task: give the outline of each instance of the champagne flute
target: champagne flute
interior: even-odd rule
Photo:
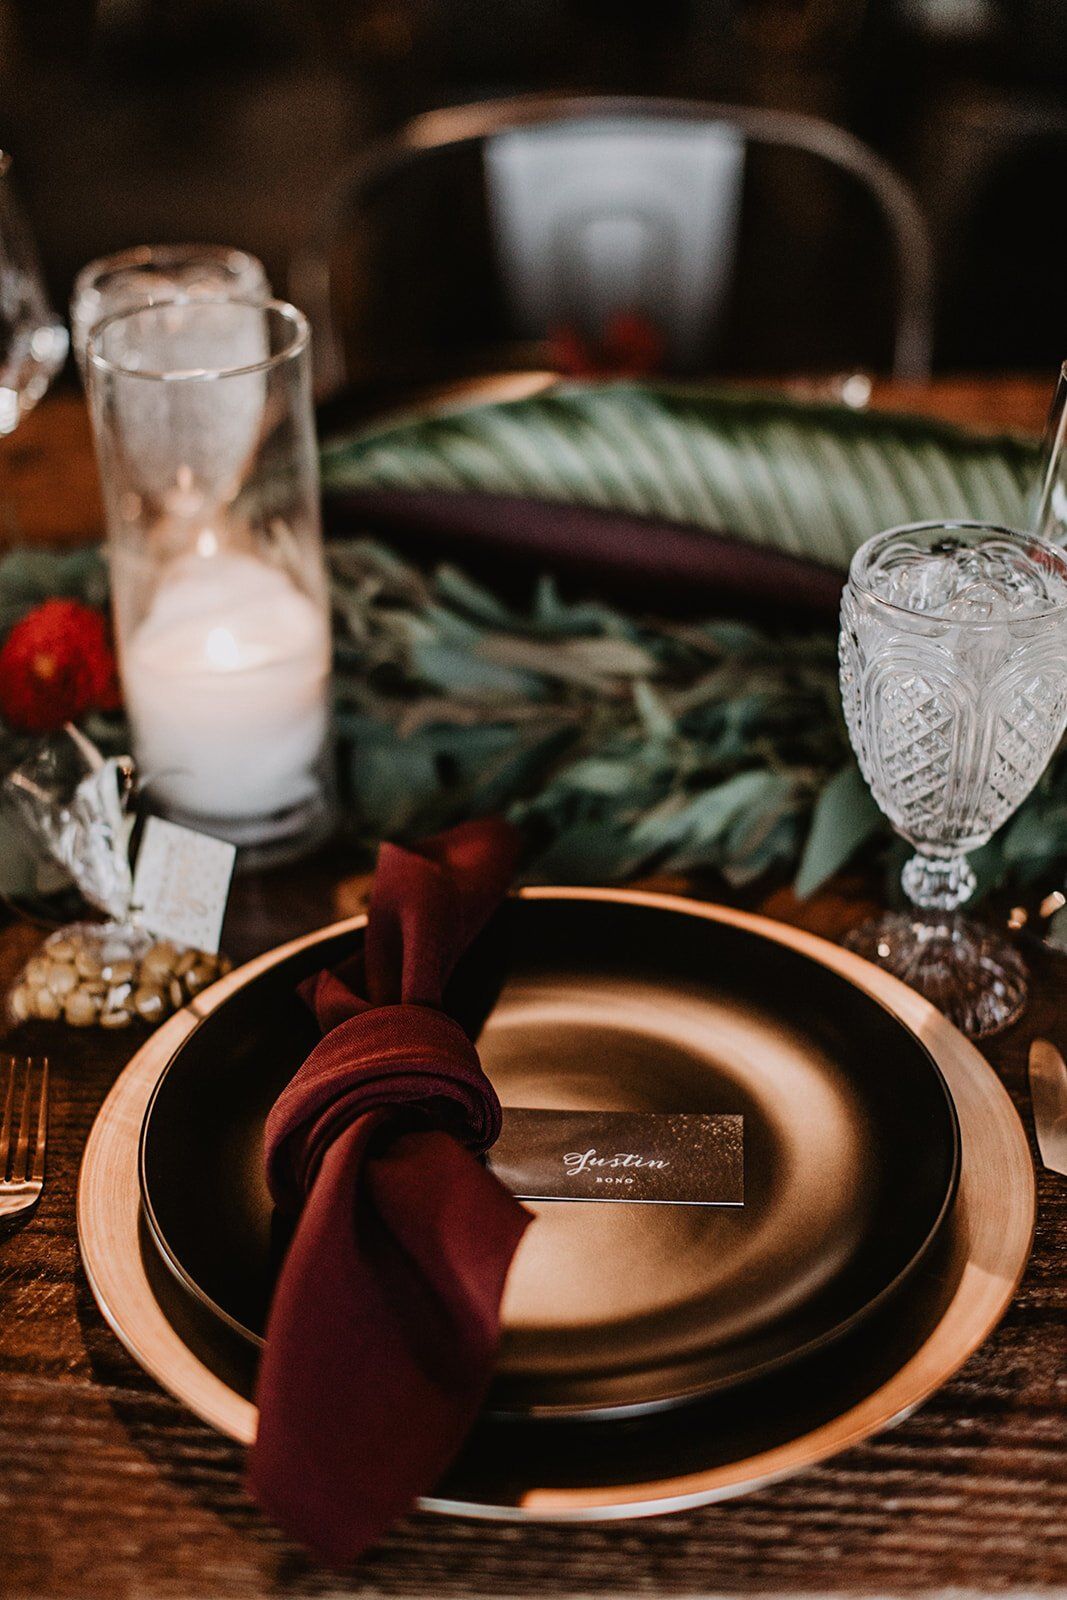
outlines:
[[[0,437],[12,433],[22,417],[40,400],[65,361],[69,345],[67,330],[49,305],[33,241],[10,186],[11,157],[0,150]]]

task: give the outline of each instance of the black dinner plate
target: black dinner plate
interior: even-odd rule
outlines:
[[[478,1039],[483,1062],[505,1106],[740,1112],[744,1117],[745,1205],[739,1209],[541,1202],[512,1268],[504,1308],[505,1331],[489,1410],[502,1415],[604,1416],[653,1409],[746,1383],[832,1343],[885,1303],[924,1258],[950,1211],[959,1177],[959,1132],[951,1096],[922,1042],[872,997],[820,963],[748,929],[706,918],[683,901],[547,893],[507,902],[460,967],[447,1000]],[[189,1293],[245,1340],[260,1343],[286,1232],[272,1210],[262,1171],[262,1135],[267,1109],[316,1041],[316,1028],[294,990],[301,978],[352,953],[363,933],[350,929],[325,935],[250,978],[203,1018],[178,1049],[158,1083],[142,1129],[140,1168],[145,1217],[163,1259]]]

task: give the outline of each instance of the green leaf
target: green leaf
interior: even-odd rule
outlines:
[[[632,836],[620,828],[594,822],[577,824],[560,832],[553,842],[531,861],[523,874],[523,881],[529,882],[578,884],[612,882],[634,875],[646,864],[648,854],[635,846]]]
[[[605,605],[590,601],[575,603],[564,602],[559,596],[554,577],[545,573],[538,579],[531,619],[531,623],[537,632],[550,635],[564,634],[579,635],[613,627],[618,623],[618,615]]]
[[[649,738],[659,741],[672,738],[676,732],[676,723],[662,697],[645,681],[639,679],[633,686],[634,701],[644,729]]]
[[[796,879],[795,889],[799,898],[807,898],[847,862],[854,852],[878,831],[884,820],[854,760],[833,776],[823,789],[816,803]]]
[[[419,679],[433,687],[461,698],[477,698],[493,700],[521,697],[541,698],[543,687],[532,674],[519,672],[448,645],[416,641],[411,650],[412,665]]]
[[[633,762],[590,757],[563,768],[554,781],[558,787],[586,791],[593,794],[615,798],[632,794],[640,780],[638,770]]]
[[[509,627],[513,620],[511,612],[485,588],[475,583],[454,566],[444,565],[436,570],[434,581],[436,590],[441,599],[454,606],[467,615],[491,627]]]
[[[757,842],[750,840],[747,848],[739,858],[721,863],[721,871],[728,882],[736,887],[742,887],[757,880],[778,865],[795,861],[797,852],[799,829],[799,821],[794,811],[778,815],[767,832],[760,835]]]
[[[772,775],[761,769],[737,774],[721,783],[707,788],[685,803],[680,803],[674,796],[640,821],[633,831],[634,842],[653,848],[697,842],[707,844],[718,838],[740,812],[756,803],[774,780]]]
[[[656,662],[647,652],[621,638],[580,638],[551,642],[512,635],[485,635],[478,646],[478,654],[483,659],[538,674],[546,679],[600,689],[604,679],[641,676],[656,672]]]
[[[416,824],[421,812],[439,789],[440,783],[433,751],[424,745],[388,738],[375,741],[361,741],[352,750],[349,761],[347,790],[354,809],[354,821],[361,831],[377,839],[402,836]]]
[[[326,488],[429,487],[440,493],[470,488],[667,518],[818,560],[843,571],[861,540],[885,527],[934,515],[970,515],[1012,526],[1025,525],[1028,495],[1039,458],[1035,443],[1014,438],[982,438],[930,420],[797,402],[783,397],[629,382],[561,386],[533,397],[430,412],[333,440],[323,448]],[[538,603],[541,626],[553,625],[552,595]],[[738,645],[720,633],[720,646],[733,653]]]
[[[0,633],[6,632],[25,613],[45,600],[54,597],[73,598],[101,608],[107,604],[107,569],[98,546],[88,546],[69,552],[59,552],[36,548],[18,548],[0,556]]]
[[[1067,861],[1067,805],[1035,794],[1025,808],[1020,810],[1005,828],[1001,840],[1004,863],[1015,868],[1025,882],[1041,874],[1051,860]]]
[[[623,637],[582,638],[568,640],[560,649],[568,663],[580,667],[589,675],[596,677],[646,678],[657,673],[657,663],[648,651]]]
[[[982,847],[969,854],[968,861],[975,875],[976,883],[974,902],[979,901],[1002,881],[1005,875],[1005,862],[1003,844],[1003,833]]]

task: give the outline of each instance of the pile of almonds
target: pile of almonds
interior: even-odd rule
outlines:
[[[52,934],[39,953],[26,963],[9,997],[9,1011],[14,1021],[61,1020],[75,1027],[123,1028],[138,1020],[154,1027],[232,967],[227,957],[179,947],[167,940],[118,939],[105,926],[81,923]]]

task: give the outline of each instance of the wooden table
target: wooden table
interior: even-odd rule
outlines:
[[[818,1469],[738,1501],[676,1516],[617,1525],[526,1528],[413,1516],[355,1569],[341,1574],[318,1568],[263,1521],[241,1488],[241,1452],[190,1417],[134,1365],[102,1322],[79,1266],[73,1212],[78,1163],[91,1123],[129,1048],[123,1037],[26,1031],[8,1041],[13,1048],[50,1048],[55,1068],[48,1186],[33,1222],[0,1245],[0,1594],[15,1599],[103,1596],[113,1600],[221,1600],[225,1597],[378,1595],[445,1596],[705,1596],[713,1593],[910,1594],[951,1589],[986,1594],[1067,1591],[1067,1181],[1040,1172],[1038,1226],[1033,1258],[1017,1299],[1002,1326],[950,1384],[898,1428]],[[63,396],[47,401],[0,450],[0,504],[28,536],[45,541],[98,536],[101,523],[81,402]],[[366,880],[353,864],[327,853],[298,869],[238,879],[228,919],[226,945],[239,958],[360,908]],[[1040,426],[1048,391],[1043,382],[938,383],[925,391],[880,390],[876,398],[982,426]],[[987,1048],[1029,1127],[1023,1054],[1038,1031],[1067,1046],[1063,961],[1034,947],[1034,998],[1025,1019]],[[767,912],[835,938],[870,906],[869,885],[843,878],[803,907],[782,889],[761,902]],[[0,983],[5,985],[38,938],[33,928],[14,923],[0,930]]]

